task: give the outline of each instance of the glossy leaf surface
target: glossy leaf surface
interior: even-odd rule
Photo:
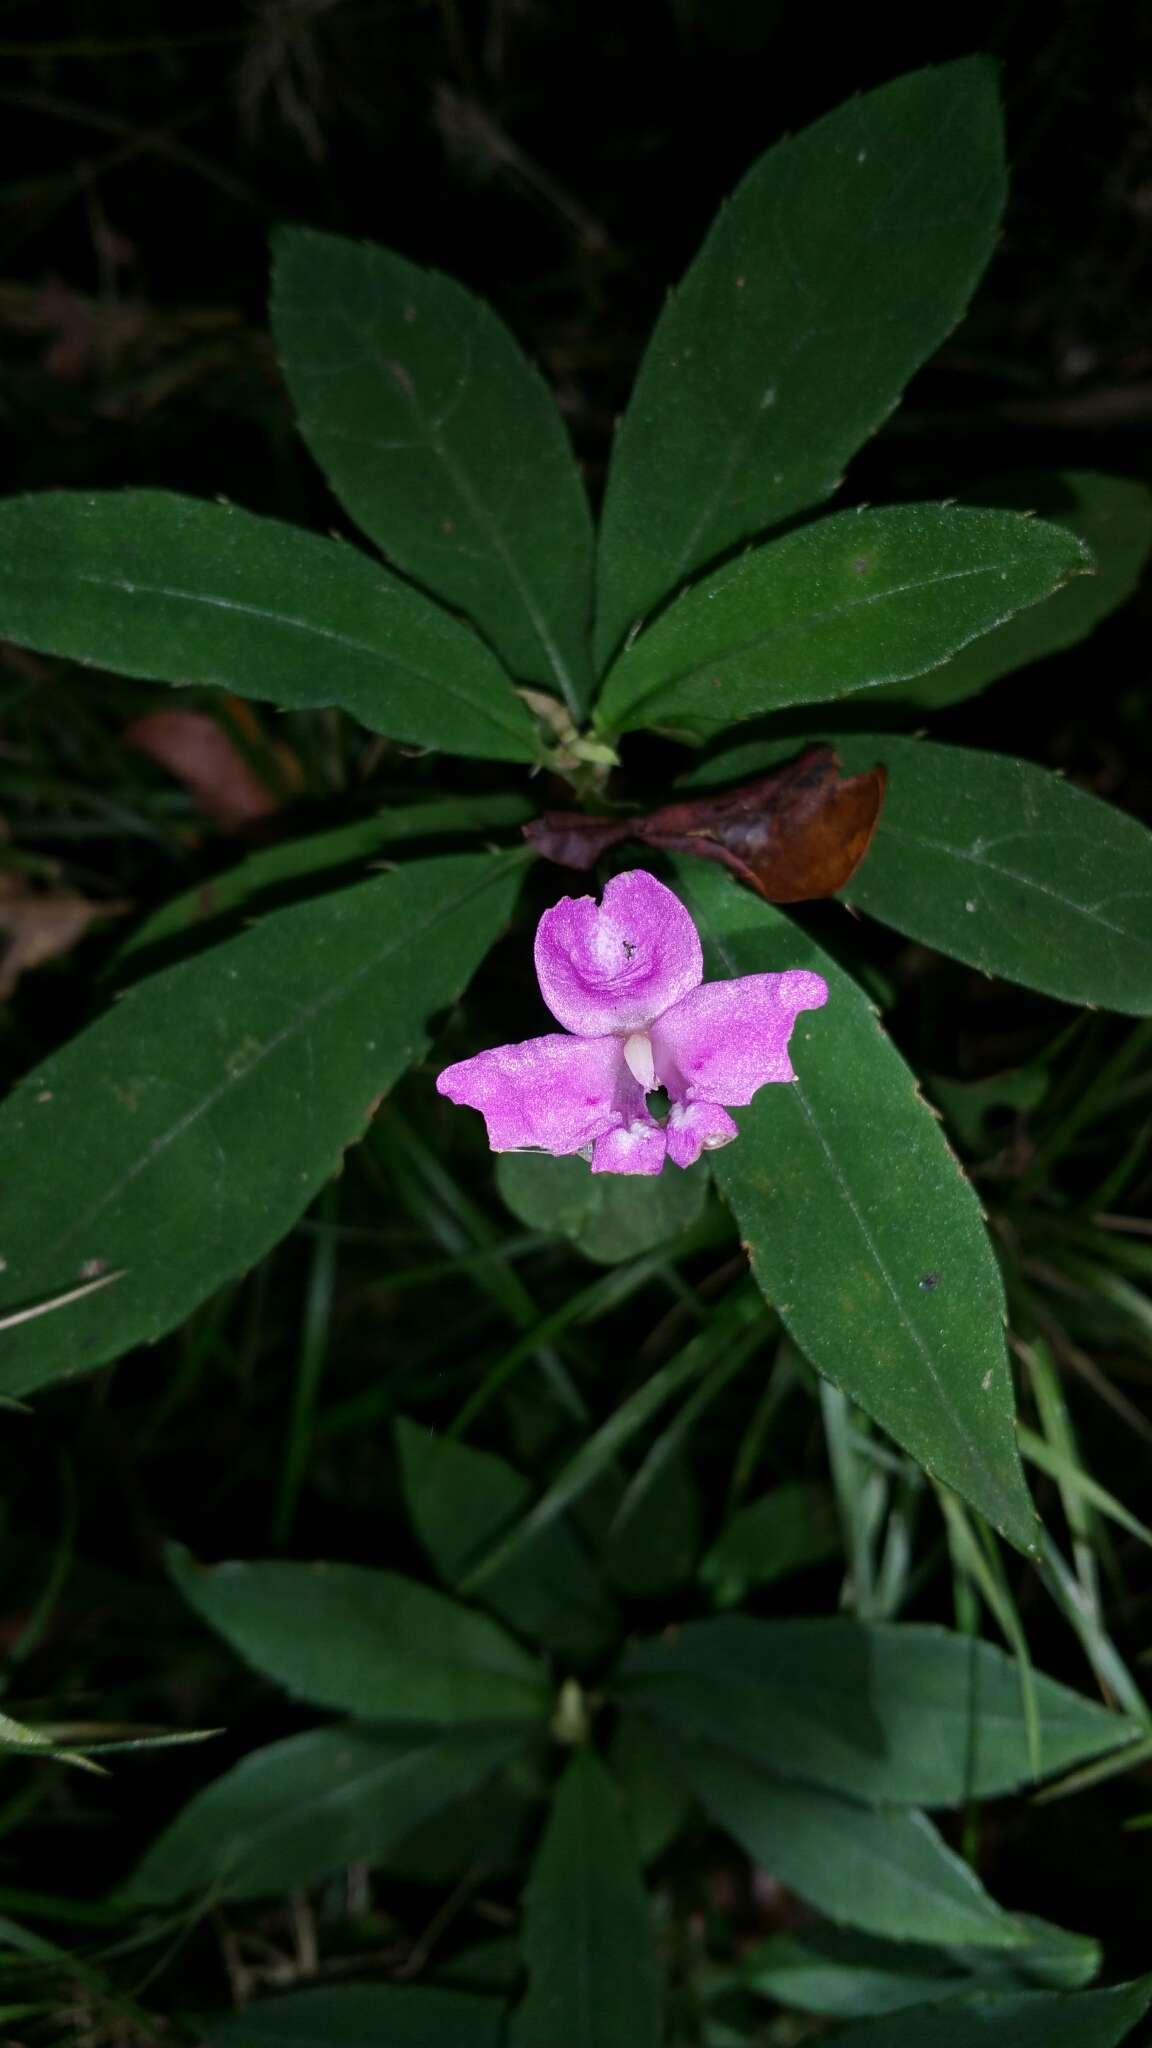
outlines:
[[[590,621],[593,541],[588,503],[563,422],[546,384],[493,311],[454,279],[408,262],[392,251],[297,228],[277,236],[272,305],[274,335],[305,439],[342,502],[393,563],[470,620],[520,679],[553,686],[577,713],[586,705],[590,682]]]
[[[627,630],[703,564],[831,494],[846,463],[891,412],[907,380],[956,324],[992,251],[1004,197],[1004,164],[995,67],[979,57],[911,73],[847,103],[759,159],[724,209],[656,327],[613,452],[601,539],[598,654],[607,660]]]
[[[510,2024],[508,2048],[543,2048],[543,2043],[564,2043],[564,2048],[656,2048],[661,2037],[660,2001],[648,1903],[636,1851],[627,1826],[619,1794],[595,1754],[583,1747],[574,1754],[561,1780],[526,1889],[522,1941],[528,1976],[528,1989]]]
[[[174,1577],[192,1606],[248,1663],[300,1699],[374,1720],[450,1726],[468,1722],[533,1722],[547,1710],[550,1692],[543,1667],[490,1619],[400,1574],[344,1564],[236,1561],[205,1567],[177,1551],[171,1560]]]
[[[713,1159],[716,1183],[734,1211],[758,1282],[812,1362],[870,1413],[934,1475],[960,1491],[1018,1546],[1033,1546],[1036,1524],[1024,1485],[1014,1436],[1012,1387],[1004,1341],[1002,1283],[976,1199],[927,1104],[860,987],[787,918],[701,863],[677,863],[678,884],[702,931],[707,968],[723,976],[812,967],[829,982],[829,1005],[801,1022],[791,1041],[796,1084],[765,1089],[739,1116],[740,1138]]]
[[[994,975],[1004,976],[1071,1003],[1113,1008],[1136,1016],[1152,1013],[1152,835],[1139,821],[1040,767],[1000,755],[902,738],[854,735],[833,741],[846,760],[883,758],[889,769],[889,795],[868,855],[842,893],[847,900],[897,930]]]
[[[662,613],[617,660],[605,680],[597,716],[610,733],[655,725],[702,740],[731,725],[800,704],[829,702],[922,674],[1023,608],[1036,604],[1092,565],[1087,550],[1069,531],[1017,513],[925,504],[843,512],[748,551],[705,575]]]
[[[1140,1726],[1042,1676],[1033,1679],[1039,1734],[1038,1755],[1031,1754],[1019,1672],[1011,1659],[994,1645],[928,1625],[863,1623],[841,1618],[776,1622],[736,1616],[686,1623],[673,1638],[634,1645],[625,1656],[618,1681],[623,1696],[669,1727],[744,1753],[784,1777],[810,1780],[863,1802],[946,1807],[1008,1791],[1133,1742]]]
[[[116,1900],[127,1909],[203,1894],[214,1899],[272,1897],[310,1885],[353,1861],[372,1862],[429,1816],[467,1792],[513,1752],[521,1737],[505,1731],[471,1727],[438,1732],[357,1727],[348,1723],[293,1736],[252,1753],[196,1795],[156,1838]]]
[[[500,1533],[528,1508],[532,1493],[531,1483],[501,1458],[404,1420],[397,1425],[396,1440],[404,1491],[418,1535],[449,1587],[460,1583]],[[544,1643],[566,1657],[584,1660],[602,1653],[620,1623],[614,1601],[568,1522],[555,1521],[540,1531],[537,1541],[479,1587],[479,1599],[520,1633]]]
[[[496,657],[467,626],[354,547],[230,506],[157,491],[128,491],[93,495],[61,492],[0,500],[0,633],[22,645],[130,675],[178,684],[213,684],[284,707],[340,706],[373,730],[410,743],[483,758],[530,762],[537,754],[532,720]]]
[[[284,1235],[365,1128],[377,1101],[427,1045],[429,1019],[457,997],[510,915],[524,861],[517,855],[467,855],[420,863],[327,897],[269,915],[257,928],[134,987],[90,1028],[25,1078],[0,1111],[0,1158],[6,1191],[0,1312],[20,1309],[110,1271],[124,1275],[85,1299],[6,1331],[0,1339],[0,1389],[11,1394],[95,1365],[170,1329],[213,1290],[252,1264]],[[67,1199],[61,1200],[60,1162],[67,1164]]]

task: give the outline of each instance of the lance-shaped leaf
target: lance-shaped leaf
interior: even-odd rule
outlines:
[[[430,1018],[456,998],[509,917],[525,856],[469,855],[427,861],[269,916],[249,932],[137,985],[86,1031],[24,1079],[0,1111],[0,1169],[4,1218],[0,1239],[0,1314],[30,1307],[100,1276],[121,1275],[82,1300],[7,1330],[0,1339],[0,1390],[14,1394],[105,1361],[176,1326],[205,1296],[260,1258],[289,1229],[364,1129],[378,1098],[426,1048]]]
[[[449,1587],[458,1585],[507,1526],[530,1505],[531,1483],[501,1458],[402,1419],[396,1424],[396,1445],[405,1497],[418,1534]],[[542,1642],[566,1658],[581,1661],[600,1656],[618,1631],[619,1619],[614,1600],[571,1527],[559,1519],[541,1531],[535,1543],[480,1588],[480,1601],[522,1634]]]
[[[982,1888],[972,1869],[948,1848],[930,1822],[918,1810],[868,1809],[832,1792],[778,1778],[751,1760],[704,1741],[677,1741],[675,1767],[706,1812],[734,1838],[758,1864],[831,1919],[894,1939],[1000,1948],[1021,1948],[1029,1939],[1027,1928],[997,1905]]]
[[[728,976],[808,966],[823,974],[829,986],[828,1007],[799,1026],[792,1040],[796,1083],[767,1091],[737,1117],[741,1136],[712,1161],[717,1185],[733,1209],[760,1285],[812,1362],[870,1413],[934,1475],[964,1495],[1015,1544],[1033,1549],[1037,1525],[1025,1488],[1014,1436],[1012,1386],[1005,1347],[1003,1286],[976,1199],[927,1104],[860,987],[785,917],[706,865],[679,861],[679,887],[700,928],[710,971]]]
[[[115,1897],[128,1910],[202,1894],[214,1900],[284,1896],[356,1860],[374,1861],[432,1815],[466,1793],[514,1753],[523,1741],[523,1730],[464,1727],[443,1732],[362,1728],[348,1723],[292,1736],[251,1754],[197,1794],[151,1844],[137,1868]]]
[[[737,722],[797,704],[834,700],[925,672],[1020,609],[1043,600],[1069,578],[1091,569],[1089,552],[1070,532],[1019,513],[922,504],[838,513],[739,556],[691,587],[621,654],[606,678],[597,716],[609,732],[656,724],[702,739]]]
[[[929,2041],[932,2048],[1119,2048],[1152,2004],[1152,1975],[1118,1985],[1069,1993],[1054,1991],[1016,1992],[982,1991],[946,2004],[914,2008],[826,2036],[829,2048],[923,2048]]]
[[[659,1991],[649,1911],[635,1845],[628,1829],[618,1791],[593,1753],[583,1748],[572,1757],[559,1786],[525,1894],[522,1944],[528,1972],[528,1989],[510,2024],[509,2048],[543,2048],[543,2043],[563,2043],[565,2048],[656,2048],[661,2036]]]
[[[505,2035],[505,2010],[500,2000],[451,1989],[364,1984],[309,1990],[261,2000],[239,2012],[197,2018],[195,2036],[207,2048],[501,2048]]]
[[[532,720],[497,658],[469,627],[355,548],[237,508],[154,491],[104,494],[54,493],[0,500],[0,635],[44,652],[159,681],[217,685],[285,707],[340,706],[374,730],[410,743],[486,758],[528,762],[537,755]]]
[[[839,484],[844,464],[891,412],[905,383],[956,323],[992,251],[1005,192],[996,69],[984,59],[968,59],[907,75],[850,102],[759,160],[725,208],[658,323],[613,453],[601,540],[598,659],[605,662],[629,628],[689,576],[726,550],[825,498]]]
[[[937,1807],[1000,1794],[1137,1740],[1142,1727],[1040,1675],[1033,1678],[1037,1729],[1036,1754],[1032,1754],[1019,1674],[1011,1659],[993,1645],[926,1625],[863,1623],[840,1618],[780,1622],[728,1617],[687,1623],[673,1638],[637,1644],[627,1652],[615,1683],[621,1697],[669,1727],[759,1760],[782,1777],[806,1779],[865,1802]]]
[[[1089,1937],[1071,1933],[1031,1916],[1019,1916],[1031,1937],[1028,1947],[1000,1950],[934,1947],[920,1942],[895,1943],[825,1923],[770,1937],[743,1958],[740,1981],[782,2004],[830,2017],[859,2018],[968,1997],[976,1993],[1034,1990],[1042,1986],[1066,1991],[1089,1983],[1100,1969],[1100,1945]]]
[[[1152,1012],[1152,836],[1137,820],[1030,763],[992,754],[903,738],[857,735],[835,743],[849,761],[883,759],[889,770],[888,799],[867,858],[842,892],[852,903],[897,930],[985,971],[1023,983],[1071,1003],[1087,1003],[1141,1016]]]
[[[272,306],[273,330],[304,437],[346,508],[394,563],[473,622],[518,677],[553,686],[579,714],[589,699],[593,537],[588,503],[562,420],[546,385],[493,311],[452,279],[407,262],[390,251],[307,230],[287,230],[277,237]]]
[[[1078,534],[1091,552],[1096,572],[1090,577],[1076,577],[1041,606],[1019,613],[920,678],[881,688],[879,695],[935,710],[975,695],[997,680],[1083,640],[1133,593],[1152,547],[1152,493],[1144,483],[1090,471],[1042,472],[997,479],[961,493],[962,502],[1031,511]]]
[[[228,1640],[245,1660],[302,1700],[380,1721],[450,1725],[468,1722],[535,1722],[546,1712],[551,1694],[544,1668],[488,1617],[401,1575],[347,1564],[303,1564],[279,1561],[231,1562],[207,1567],[174,1550],[170,1566],[181,1590],[203,1619]]]
[[[700,1564],[699,1578],[710,1589],[717,1606],[736,1606],[750,1589],[835,1556],[841,1548],[841,1535],[832,1490],[817,1484],[795,1482],[778,1485],[764,1495],[737,1508]]]

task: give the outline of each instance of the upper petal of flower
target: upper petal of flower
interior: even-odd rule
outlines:
[[[653,1025],[650,1033],[657,1078],[676,1101],[736,1106],[749,1104],[760,1087],[770,1082],[789,1082],[795,1078],[788,1054],[788,1042],[797,1012],[822,1006],[827,1000],[827,985],[819,975],[802,969],[783,973],[755,975],[706,984],[691,991]]]
[[[611,1032],[627,1034],[642,1029],[701,982],[703,966],[700,941],[692,917],[672,891],[643,869],[618,875],[606,885],[601,906],[592,897],[564,898],[542,916],[535,941],[535,962],[542,994],[553,1015],[570,1031],[587,1036]]]
[[[577,1038],[558,1033],[487,1050],[447,1068],[437,1077],[437,1091],[457,1103],[475,1108],[485,1116],[491,1150],[498,1152],[536,1147],[557,1155],[575,1153],[643,1108],[643,1095],[624,1065],[621,1041],[615,1037]]]

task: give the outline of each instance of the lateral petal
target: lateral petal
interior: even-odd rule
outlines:
[[[437,1091],[456,1103],[478,1109],[485,1117],[490,1147],[494,1152],[537,1149],[560,1155],[578,1152],[624,1122],[626,1113],[643,1100],[624,1064],[621,1040],[610,1036],[582,1038],[556,1033],[484,1051],[445,1069],[437,1078]]]
[[[708,983],[691,991],[655,1022],[650,1032],[657,1078],[676,1102],[737,1106],[749,1104],[760,1087],[772,1082],[790,1082],[795,1078],[787,1048],[797,1013],[824,1005],[828,988],[820,976],[802,969]]]

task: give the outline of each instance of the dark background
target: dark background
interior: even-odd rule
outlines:
[[[851,473],[852,496],[950,495],[991,470],[1078,465],[1152,479],[1152,9],[1081,1],[929,12],[776,0],[252,0],[252,5],[183,4],[183,0],[0,0],[0,490],[157,483],[325,527],[337,514],[293,429],[264,324],[269,227],[287,219],[374,239],[455,274],[495,303],[554,384],[594,494],[652,319],[726,193],[763,148],[857,92],[924,63],[983,49],[1002,59],[1013,188],[1002,245],[970,315]],[[220,1506],[242,1543],[244,1507],[261,1478],[247,1391],[195,1418],[184,1451],[142,1482],[132,1432],[155,1390],[130,1374],[124,1406],[61,1390],[7,1461],[17,1542],[54,1541],[61,1441],[77,1477],[81,1544],[119,1566],[152,1554],[160,1522],[204,1535],[223,1468],[234,1491]],[[1046,761],[1141,816],[1152,810],[1152,733],[1147,696],[1149,604],[1145,595],[1080,649],[1005,681],[934,723],[937,734]],[[1146,1967],[1146,1838],[1116,1832],[1145,1795],[1131,1787],[1070,1817],[1063,1806],[1006,1821],[994,1875],[1000,1897],[1116,1938],[1117,1967]],[[1066,1018],[1054,1005],[940,964],[929,985],[896,945],[893,970],[919,991],[895,1016],[901,1042],[939,1072],[988,1072],[1047,1043]],[[182,883],[169,848],[130,837],[73,844],[69,854],[145,907]],[[53,973],[28,987],[4,1046],[24,1065],[83,1015],[84,985]],[[346,1471],[320,1494],[309,1537],[338,1555],[356,1549],[357,1480]],[[96,1610],[61,1663],[73,1691],[116,1660],[116,1630]],[[293,1321],[295,1279],[282,1259],[265,1293],[274,1346]],[[71,1814],[65,1798],[31,1859],[33,1882],[49,1883]],[[120,1604],[128,1656],[169,1651],[145,1614],[136,1633]],[[1138,1508],[1142,1479],[1109,1464],[1100,1475]],[[0,652],[0,689],[22,688],[25,657]],[[124,1804],[122,1790],[104,1804],[104,1829]],[[1145,1639],[1141,1594],[1129,1648]],[[39,741],[52,748],[50,699]],[[1104,1460],[1123,1455],[1113,1428]],[[104,1668],[92,1633],[105,1627]]]
[[[0,489],[160,483],[326,526],[336,510],[292,430],[264,326],[268,228],[289,219],[378,240],[456,275],[494,301],[554,383],[594,495],[599,491],[612,430],[664,291],[684,270],[721,199],[765,146],[851,95],[918,65],[982,48],[1001,59],[1013,184],[1002,244],[970,315],[852,471],[853,496],[946,495],[995,470],[1076,464],[1152,476],[1152,9],[1091,1],[975,8],[932,24],[926,10],[793,4],[778,0],[259,0],[193,7],[166,0],[0,0]],[[1147,614],[1134,609],[1094,642],[1089,702],[1079,655],[1007,684],[943,721],[941,736],[1003,746],[1071,770],[1104,795],[1145,812],[1152,797],[1143,695]]]

